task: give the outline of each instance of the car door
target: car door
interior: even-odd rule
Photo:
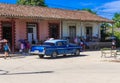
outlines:
[[[63,42],[64,46],[64,54],[70,54],[72,50],[70,47],[70,46],[67,41],[65,41]]]
[[[59,41],[56,43],[57,49],[58,54],[65,54],[65,53],[67,49],[66,45],[63,41]]]
[[[73,52],[73,48],[69,45],[67,45],[67,48],[66,53],[69,54]]]

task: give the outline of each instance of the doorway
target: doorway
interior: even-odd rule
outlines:
[[[30,43],[32,44],[33,40],[35,45],[36,42],[37,44],[37,24],[28,24],[27,27],[27,34],[28,38],[27,38]]]
[[[12,23],[7,22],[3,22],[2,25],[2,39],[7,39],[9,42],[11,47],[12,45]]]
[[[86,27],[86,37],[89,37],[91,41],[92,37],[92,27]]]
[[[58,39],[59,37],[59,24],[51,23],[49,23],[49,37],[52,38]]]
[[[70,41],[73,42],[75,37],[76,37],[76,26],[69,26],[69,31]]]

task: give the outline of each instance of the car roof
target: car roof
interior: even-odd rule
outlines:
[[[59,41],[65,41],[67,40],[55,39],[53,40],[47,40],[44,42],[48,42],[55,43]]]

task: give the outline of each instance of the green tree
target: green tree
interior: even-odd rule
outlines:
[[[89,12],[93,14],[97,14],[98,13],[88,8],[83,8],[82,10],[88,11]]]
[[[109,36],[107,34],[107,30],[111,27],[109,23],[102,23],[101,26],[101,41],[105,41],[105,37]]]
[[[115,20],[114,27],[119,28],[120,28],[120,13],[115,13],[113,18],[114,22]]]
[[[17,4],[26,5],[38,6],[42,6],[46,7],[48,5],[46,5],[44,0],[18,0],[17,3]]]

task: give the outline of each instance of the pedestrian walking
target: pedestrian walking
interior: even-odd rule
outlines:
[[[10,50],[11,51],[8,44],[8,43],[7,39],[4,43],[4,47],[3,45],[4,49],[4,56],[5,60],[9,55]]]

